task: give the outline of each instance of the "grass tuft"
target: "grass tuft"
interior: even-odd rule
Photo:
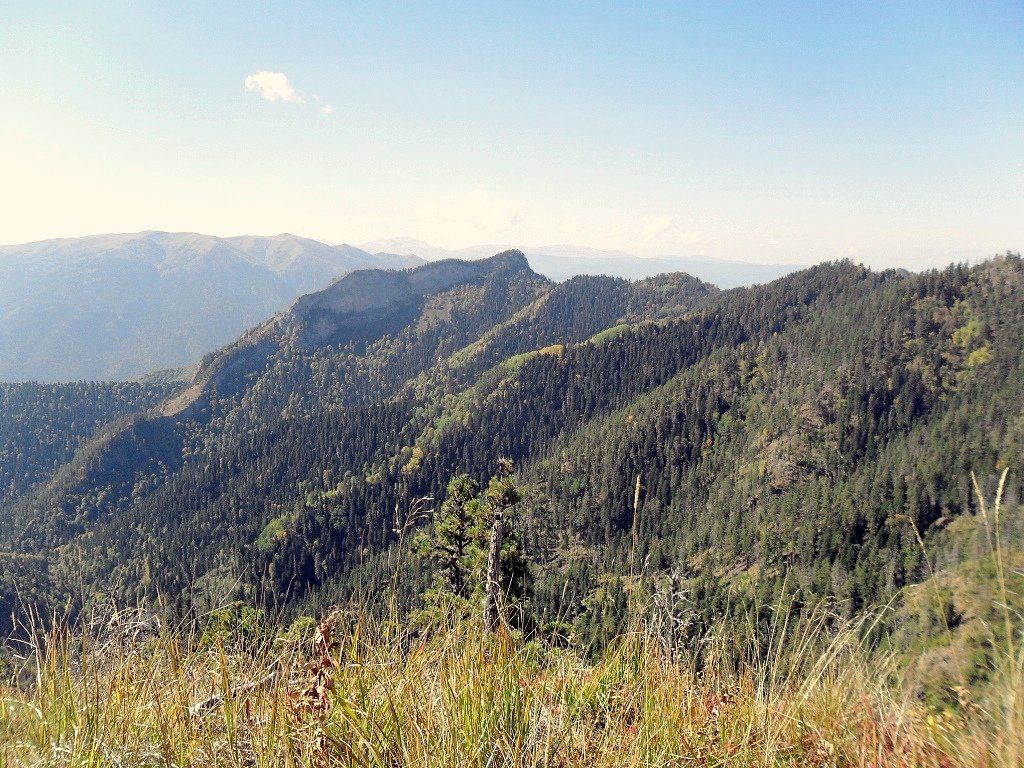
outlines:
[[[893,675],[861,651],[862,625],[847,624],[835,631],[822,615],[781,620],[796,624],[778,635],[794,638],[796,652],[779,654],[775,642],[749,644],[769,649],[763,654],[723,648],[702,657],[723,659],[701,667],[640,628],[619,638],[598,661],[588,664],[570,650],[547,648],[503,630],[492,636],[474,621],[425,637],[395,637],[393,626],[371,626],[336,613],[325,618],[311,638],[252,652],[219,643],[189,649],[172,633],[110,632],[102,641],[89,631],[75,635],[60,627],[32,635],[31,650],[1,689],[0,766],[562,766],[977,766],[1011,765],[1016,760],[1024,679],[1019,655],[996,684],[1004,687],[1005,711],[966,707],[954,715],[939,713],[887,686]]]

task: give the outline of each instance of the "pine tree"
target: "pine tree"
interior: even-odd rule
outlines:
[[[479,485],[466,474],[458,474],[448,482],[446,498],[434,519],[431,532],[419,532],[413,542],[414,551],[422,557],[437,564],[437,568],[433,590],[440,590],[461,599],[467,599],[471,593],[474,566],[477,559],[482,527],[482,506],[478,495]]]
[[[498,461],[498,474],[491,481],[485,494],[485,504],[490,522],[490,530],[485,587],[485,624],[492,631],[496,630],[501,620],[502,577],[501,558],[506,514],[520,501],[521,496],[512,479],[512,462],[506,458]]]
[[[483,600],[485,621],[490,628],[496,628],[502,619],[502,608],[519,607],[516,624],[522,624],[522,603],[527,593],[528,569],[512,513],[521,496],[512,476],[512,461],[503,459],[498,461],[498,471],[482,494],[478,484],[466,474],[457,475],[449,482],[446,498],[434,520],[430,532],[420,532],[414,540],[414,552],[436,565],[433,583],[423,596],[429,613],[453,609],[458,615],[466,615],[475,601]]]

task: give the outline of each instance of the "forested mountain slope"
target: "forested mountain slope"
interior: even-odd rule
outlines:
[[[72,459],[76,450],[105,426],[119,419],[153,407],[171,394],[171,387],[130,383],[103,383],[79,382],[66,384],[0,384],[0,510],[39,483],[50,477],[59,467]]]
[[[520,253],[510,252],[482,262],[441,262],[402,273],[356,272],[206,359],[191,389],[82,448],[74,460],[10,508],[1,548],[33,556],[5,568],[8,590],[32,568],[37,600],[74,603],[79,583],[135,599],[163,595],[183,610],[235,594],[272,606],[382,594],[395,582],[407,605],[426,582],[421,564],[406,555],[395,581],[396,546],[414,498],[441,495],[449,477],[463,471],[485,481],[502,455],[514,459],[526,498],[519,511],[523,537],[536,573],[532,610],[539,623],[557,618],[574,622],[581,638],[598,645],[619,628],[628,594],[670,589],[687,632],[786,595],[802,604],[832,597],[847,614],[886,599],[930,572],[915,533],[936,542],[951,521],[975,514],[969,473],[976,470],[984,485],[999,468],[1011,466],[1009,506],[1019,499],[1024,446],[1022,263],[1015,255],[927,274],[875,273],[846,262],[819,266],[760,287],[719,292],[682,274],[633,283],[609,278],[581,278],[556,286],[533,273]]]
[[[438,262],[405,272],[364,271],[351,274],[329,288],[299,300],[290,311],[252,330],[232,345],[206,358],[191,387],[166,401],[156,414],[141,414],[85,447],[44,486],[12,508],[0,526],[10,550],[50,553],[45,573],[39,573],[40,594],[50,594],[47,576],[52,566],[58,577],[120,581],[122,572],[154,589],[159,584],[143,577],[140,568],[151,559],[151,571],[177,585],[223,566],[226,552],[243,553],[282,505],[291,505],[301,494],[297,484],[335,471],[341,454],[345,464],[368,468],[388,461],[401,450],[397,433],[409,430],[412,417],[437,404],[456,382],[542,344],[582,340],[618,321],[683,312],[715,291],[686,275],[634,284],[612,278],[581,278],[558,287],[531,272],[522,254],[512,252],[479,262]],[[167,545],[147,557],[125,556],[147,552],[157,538]],[[249,554],[239,554],[236,565],[252,560]],[[415,406],[412,390],[424,392]]]

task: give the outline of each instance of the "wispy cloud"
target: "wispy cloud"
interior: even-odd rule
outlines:
[[[665,213],[649,219],[642,228],[640,235],[641,241],[654,245],[663,246],[691,246],[707,242],[708,238],[698,230],[684,228],[676,217]]]
[[[330,116],[334,113],[334,109],[333,105],[329,104],[324,104],[320,109],[322,115],[326,116]]]
[[[522,222],[525,216],[525,205],[520,201],[493,194],[483,189],[471,189],[465,196],[460,199],[437,201],[432,204],[436,218],[447,223],[460,225],[481,233],[498,234],[507,232]]]
[[[285,74],[277,72],[261,71],[247,76],[244,82],[245,91],[258,93],[265,99],[269,101],[280,101],[298,104],[305,104],[305,99],[293,88]]]

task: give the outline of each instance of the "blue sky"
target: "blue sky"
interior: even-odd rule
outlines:
[[[0,32],[0,243],[113,231],[184,230],[223,235],[290,232],[342,243],[410,235],[448,248],[490,242],[529,246],[570,242],[649,255],[692,254],[756,261],[808,262],[846,256],[877,266],[924,267],[1024,248],[1024,2],[924,3],[401,3],[13,3],[2,0]]]

